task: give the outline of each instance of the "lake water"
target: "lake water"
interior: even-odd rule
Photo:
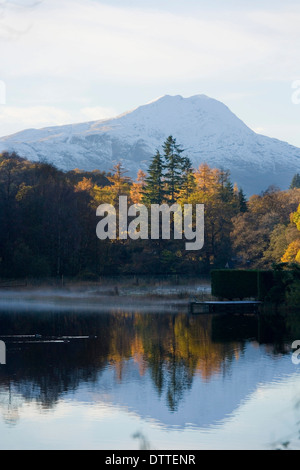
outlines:
[[[299,448],[300,414],[300,365],[293,365],[291,343],[300,338],[300,322],[295,315],[286,320],[280,317],[210,315],[189,315],[177,307],[176,311],[147,312],[147,308],[119,309],[99,312],[82,309],[23,309],[19,306],[18,310],[2,308],[0,315],[0,335],[7,347],[7,364],[0,366],[0,449],[215,449],[254,449]]]

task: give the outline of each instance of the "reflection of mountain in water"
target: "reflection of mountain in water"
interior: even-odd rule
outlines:
[[[270,382],[284,375],[296,371],[288,355],[284,355],[284,333],[288,334],[282,320],[277,327],[273,319],[266,324],[255,317],[222,317],[155,314],[119,314],[111,315],[83,314],[10,314],[0,314],[1,335],[38,333],[42,335],[80,335],[97,336],[97,339],[74,340],[67,344],[7,344],[7,366],[0,369],[0,405],[5,414],[9,409],[9,401],[14,402],[13,411],[8,417],[12,422],[17,413],[19,402],[34,401],[44,409],[52,408],[62,397],[78,401],[106,403],[133,411],[143,417],[148,417],[168,426],[173,425],[182,427],[189,423],[199,426],[207,426],[232,413],[245,397],[255,390],[258,384]],[[263,343],[265,330],[268,334],[268,346],[260,346],[259,342]]]
[[[170,406],[166,406],[169,400],[170,383],[167,382],[160,395],[156,393],[148,372],[143,381],[138,376],[136,367],[131,362],[126,364],[124,374],[124,380],[116,385],[115,380],[115,371],[111,369],[104,372],[94,390],[89,388],[82,390],[76,395],[76,399],[86,402],[97,401],[125,408],[136,413],[143,418],[150,418],[165,426],[176,426],[182,428],[189,424],[199,427],[209,426],[223,419],[234,411],[246,397],[256,390],[257,386],[265,383],[269,383],[295,371],[295,367],[288,356],[276,359],[270,355],[266,355],[264,348],[259,346],[255,343],[249,343],[238,360],[232,362],[228,368],[213,377],[208,381],[201,380],[199,376],[195,376],[191,385],[183,384],[183,388],[178,390],[181,399],[174,412]],[[177,369],[177,379],[181,378]]]

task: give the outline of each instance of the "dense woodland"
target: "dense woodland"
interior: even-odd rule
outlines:
[[[276,263],[300,263],[300,176],[296,173],[289,190],[282,191],[275,187],[270,187],[259,195],[253,195],[247,200],[242,190],[231,180],[229,170],[213,168],[203,162],[198,169],[193,169],[191,162],[171,135],[163,145],[163,151],[155,153],[146,174],[140,170],[135,181],[128,177],[126,171],[119,162],[109,174],[98,170],[90,172],[77,169],[64,173],[45,161],[33,163],[15,154],[3,153],[0,157],[0,277],[5,278],[40,278],[68,276],[86,280],[97,280],[98,276],[135,273],[154,274],[175,273],[196,275],[209,272],[213,268],[235,267],[270,268]],[[103,203],[111,203],[117,207],[119,195],[127,195],[129,205],[136,203],[151,204],[174,203],[205,204],[205,244],[202,250],[193,252],[185,251],[185,240],[99,240],[96,235],[96,208]]]

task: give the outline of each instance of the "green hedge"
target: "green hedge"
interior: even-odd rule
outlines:
[[[263,300],[269,291],[274,285],[274,276],[273,271],[247,270],[241,270],[225,269],[223,270],[215,270],[211,271],[211,275],[212,295],[220,298],[229,299],[240,299],[252,297],[259,300]]]

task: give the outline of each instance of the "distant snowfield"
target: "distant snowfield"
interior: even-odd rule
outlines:
[[[248,194],[259,193],[270,185],[276,185],[283,189],[287,189],[294,174],[300,171],[300,149],[281,141],[257,134],[249,128],[222,103],[205,95],[198,95],[188,98],[167,95],[134,110],[111,119],[72,125],[54,127],[37,130],[31,129],[0,139],[0,152],[13,151],[33,161],[46,160],[65,170],[77,168],[88,170],[98,169],[108,171],[117,161],[122,161],[131,176],[135,176],[139,168],[146,170],[151,158],[162,145],[168,136],[172,135],[185,150],[186,155],[190,157],[195,168],[204,161],[212,166],[231,170],[232,182],[237,182]]]

